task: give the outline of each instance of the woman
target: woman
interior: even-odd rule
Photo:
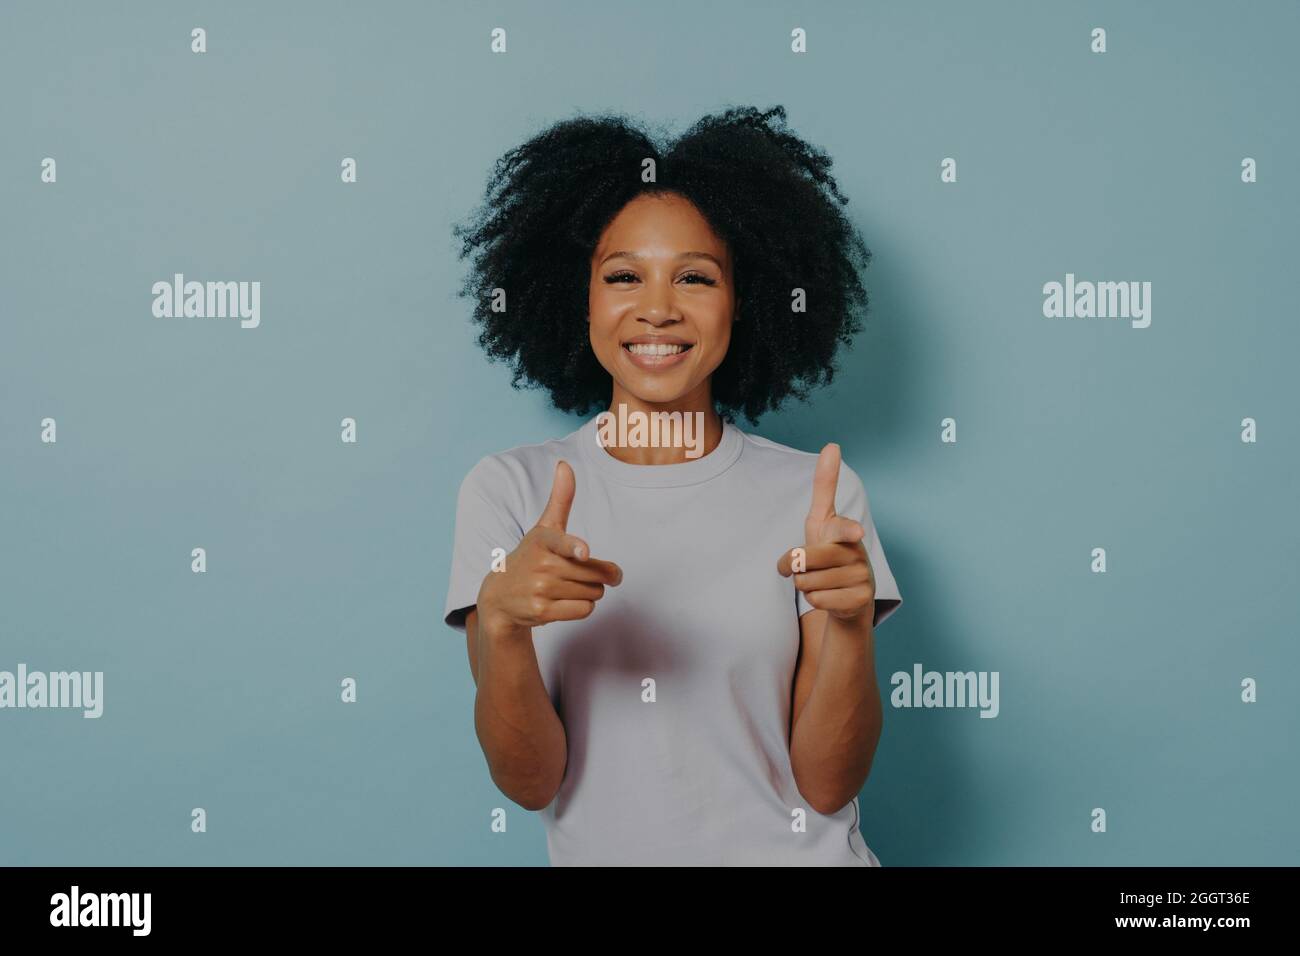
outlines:
[[[620,117],[577,118],[556,124],[501,158],[474,220],[456,229],[474,266],[466,286],[488,355],[512,362],[515,382],[546,389],[559,409],[581,413],[607,408],[567,436],[486,456],[468,473],[460,490],[445,622],[465,632],[476,692],[475,726],[495,784],[517,804],[543,813],[552,865],[880,865],[860,834],[857,795],[867,777],[883,721],[873,655],[874,628],[902,603],[871,518],[864,485],[831,443],[814,456],[739,430],[734,416],[757,417],[831,379],[835,350],[855,333],[867,299],[858,274],[871,255],[842,212],[829,158],[788,131],[779,106],[765,113],[747,107],[704,118],[664,150]]]

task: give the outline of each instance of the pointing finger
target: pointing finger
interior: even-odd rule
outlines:
[[[623,578],[623,573],[620,567],[614,562],[594,558],[590,558],[580,563],[570,563],[570,573],[565,576],[572,580],[597,580],[612,586],[616,586],[620,584]]]
[[[842,543],[826,543],[787,550],[778,561],[777,570],[783,576],[789,576],[793,573],[798,573],[842,566],[858,561],[863,556],[860,544]],[[793,558],[796,551],[802,551],[802,567],[796,572],[793,567]]]
[[[573,559],[579,561],[584,561],[588,558],[590,551],[586,543],[582,538],[550,528],[539,523],[537,532],[542,545],[555,554],[567,559]]]
[[[623,574],[620,567],[612,562],[590,557],[589,547],[581,537],[538,526],[537,537],[541,545],[564,561],[564,567],[560,573],[561,578],[576,581],[601,581],[611,585],[621,584]]]
[[[821,543],[838,543],[853,544],[865,539],[865,530],[860,523],[852,519],[841,516],[835,516],[823,525],[821,531]]]

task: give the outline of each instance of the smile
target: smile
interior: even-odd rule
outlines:
[[[642,369],[653,370],[662,369],[680,363],[692,348],[693,344],[663,343],[633,343],[623,343],[622,349],[633,364]]]
[[[635,343],[627,343],[623,347],[634,354],[643,355],[674,355],[689,349],[691,345]]]

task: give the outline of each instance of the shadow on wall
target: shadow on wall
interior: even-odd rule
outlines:
[[[990,817],[982,812],[987,780],[963,746],[954,721],[979,717],[970,711],[896,709],[890,704],[891,675],[921,662],[928,669],[946,670],[945,662],[966,662],[977,656],[963,642],[971,631],[960,618],[959,609],[924,600],[925,595],[943,595],[947,590],[940,581],[930,581],[927,562],[912,548],[906,521],[885,501],[872,497],[873,476],[908,467],[899,444],[917,417],[915,396],[936,393],[924,380],[932,364],[911,358],[924,347],[917,334],[927,325],[908,291],[924,280],[905,265],[925,261],[925,250],[889,248],[860,223],[874,256],[865,276],[871,308],[851,351],[841,351],[834,385],[814,394],[811,403],[794,405],[772,420],[769,438],[815,452],[825,440],[840,442],[847,462],[862,476],[873,510],[872,516],[904,600],[901,610],[876,632],[876,670],[884,711],[884,728],[868,781],[860,795],[862,835],[883,866],[972,865],[999,843],[999,834],[987,832]]]

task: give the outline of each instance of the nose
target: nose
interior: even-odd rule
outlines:
[[[682,317],[676,303],[674,287],[670,279],[656,279],[645,282],[639,318],[656,327],[676,321],[680,321]]]

